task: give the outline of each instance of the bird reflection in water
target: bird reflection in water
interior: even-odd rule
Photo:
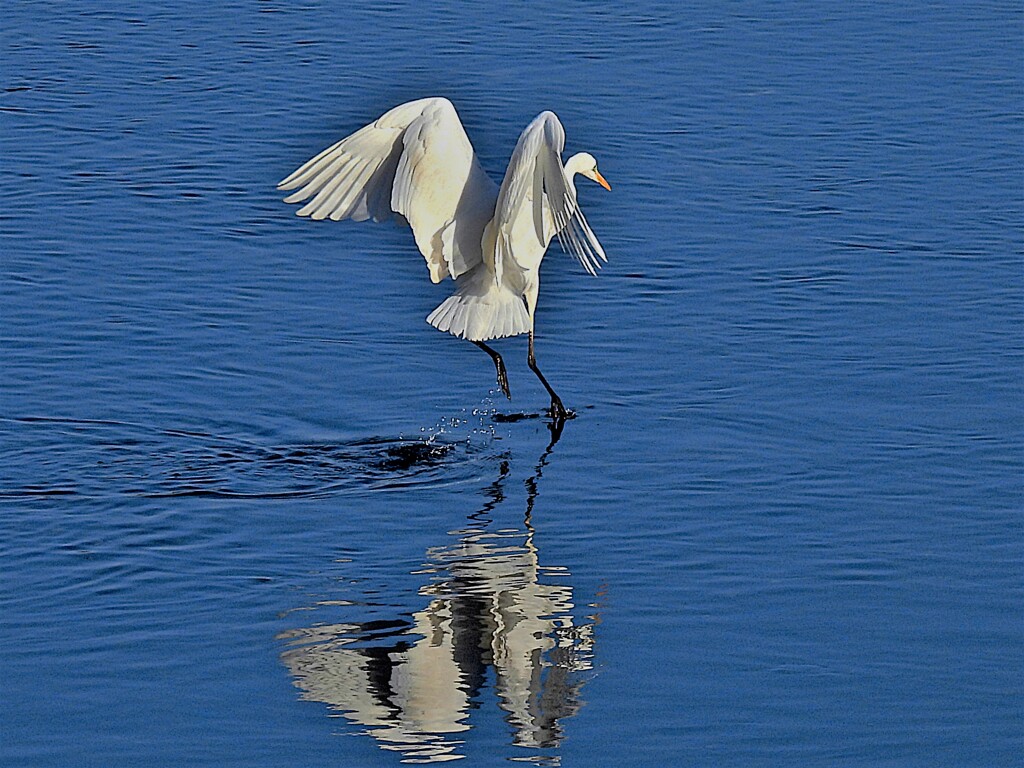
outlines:
[[[581,688],[592,665],[596,613],[577,621],[568,570],[541,565],[531,518],[541,475],[563,425],[552,426],[552,440],[526,481],[526,511],[522,529],[494,528],[492,514],[506,502],[505,489],[511,475],[508,460],[501,461],[499,477],[486,490],[487,500],[449,544],[428,550],[424,573],[433,577],[418,593],[429,600],[421,610],[394,619],[323,625],[283,633],[290,647],[281,655],[306,699],[324,702],[376,739],[380,747],[402,753],[403,762],[438,762],[462,758],[462,735],[471,728],[470,711],[485,706],[484,695],[489,679],[512,732],[512,744],[538,750],[528,761],[557,766],[558,756],[539,752],[557,747],[563,736],[561,721],[575,714],[581,705]]]

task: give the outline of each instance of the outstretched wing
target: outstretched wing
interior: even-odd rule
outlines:
[[[495,271],[499,280],[504,267],[513,256],[512,236],[515,223],[525,205],[530,205],[534,228],[545,249],[552,234],[545,235],[544,206],[548,208],[563,251],[576,257],[589,274],[595,275],[601,260],[607,262],[605,252],[591,229],[578,205],[573,182],[566,177],[561,158],[565,140],[564,128],[554,113],[546,111],[538,115],[522,133],[514,151],[499,193],[495,213]]]
[[[280,190],[300,189],[284,199],[290,203],[307,202],[296,214],[314,219],[385,221],[397,213],[408,222],[435,284],[448,276],[457,277],[482,261],[481,241],[484,228],[493,214],[498,188],[482,169],[452,103],[436,96],[403,104],[312,158],[277,185]]]

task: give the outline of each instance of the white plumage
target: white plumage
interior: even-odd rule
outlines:
[[[520,135],[500,189],[483,170],[453,106],[446,98],[419,99],[393,108],[375,121],[316,155],[280,183],[279,190],[298,190],[284,199],[290,203],[306,203],[296,213],[314,219],[382,221],[395,218],[408,223],[434,283],[452,277],[457,290],[426,318],[432,326],[475,343],[493,356],[502,390],[510,396],[502,357],[483,341],[529,333],[529,364],[551,394],[553,415],[563,420],[568,414],[536,365],[533,352],[533,331],[541,262],[552,238],[558,236],[564,250],[574,255],[591,275],[607,257],[578,206],[573,178],[579,173],[610,189],[591,154],[579,152],[562,165],[565,131],[554,112],[541,112]]]

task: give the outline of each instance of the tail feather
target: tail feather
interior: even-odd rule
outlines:
[[[529,315],[523,297],[505,286],[496,284],[492,274],[485,269],[485,265],[480,265],[457,280],[458,290],[438,306],[427,318],[427,322],[439,330],[451,333],[460,338],[479,341],[518,335],[530,331]]]

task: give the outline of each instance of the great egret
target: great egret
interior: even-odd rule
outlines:
[[[457,290],[426,318],[433,327],[471,341],[491,356],[502,392],[511,400],[506,369],[500,354],[484,342],[497,338],[529,333],[528,364],[551,396],[551,415],[562,422],[569,414],[537,365],[534,352],[534,321],[539,285],[539,268],[551,239],[557,235],[564,251],[575,256],[591,276],[607,257],[578,206],[573,178],[579,173],[610,190],[592,155],[584,152],[573,155],[563,166],[561,156],[565,140],[563,125],[552,111],[541,112],[519,137],[500,189],[483,170],[454,107],[446,98],[434,97],[404,103],[312,158],[277,185],[280,190],[300,189],[284,199],[290,203],[308,201],[296,214],[316,219],[384,221],[393,218],[409,224],[435,284],[451,276]]]

